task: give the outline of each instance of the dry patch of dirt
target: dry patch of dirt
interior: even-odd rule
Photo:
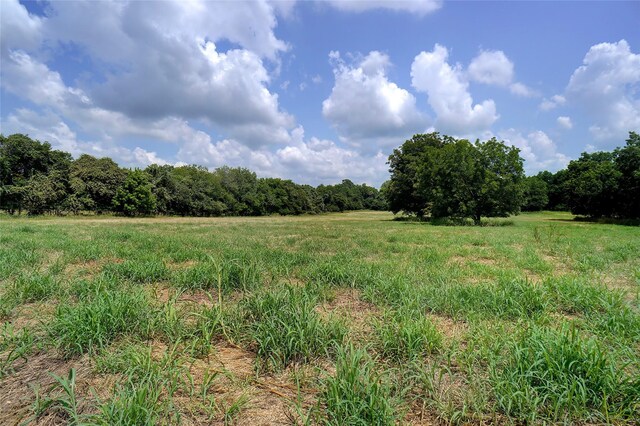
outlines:
[[[34,388],[39,388],[43,392],[56,382],[49,372],[66,378],[71,368],[76,368],[76,382],[78,394],[88,394],[89,384],[89,379],[92,375],[90,363],[88,357],[72,360],[64,360],[52,353],[41,352],[30,356],[26,363],[16,363],[15,372],[0,380],[0,425],[19,425],[32,416],[32,405],[35,399]],[[37,424],[65,424],[55,413],[44,416]],[[86,408],[86,404],[81,403],[80,409]]]
[[[455,340],[462,343],[463,337],[468,333],[469,329],[468,324],[464,321],[457,321],[447,316],[430,313],[427,317],[443,335],[447,341]]]
[[[124,259],[118,258],[104,258],[96,260],[92,260],[76,263],[70,263],[65,266],[64,275],[68,277],[79,277],[79,276],[91,279],[95,277],[107,264],[119,264],[124,262]]]
[[[547,263],[551,265],[553,272],[553,274],[557,276],[566,274],[571,272],[571,268],[567,263],[556,257],[546,254],[541,254],[540,257]]]
[[[53,251],[45,251],[40,268],[40,272],[47,272],[49,268],[50,268],[57,263],[59,259],[63,256],[64,252],[55,250]]]
[[[43,302],[26,303],[16,307],[9,321],[14,327],[17,330],[25,328],[31,329],[45,323],[54,315],[58,301],[52,300]]]
[[[222,424],[224,420],[224,412],[239,400],[246,400],[234,418],[233,423],[239,425],[288,425],[294,423],[295,413],[292,405],[297,398],[297,389],[291,380],[288,369],[276,375],[269,374],[256,376],[256,371],[254,366],[255,354],[244,349],[225,343],[219,343],[206,359],[196,360],[189,369],[196,387],[204,382],[206,375],[217,374],[209,391],[214,395],[219,407],[219,412],[210,420],[205,420],[203,416],[193,415],[188,423],[197,424]],[[313,401],[312,396],[307,395],[303,398],[309,405]],[[193,402],[186,398],[181,403],[188,406]]]
[[[165,263],[168,269],[172,271],[182,270],[185,269],[190,268],[198,264],[198,261],[194,260],[186,260],[188,261],[178,262],[174,262],[170,261]]]
[[[361,294],[358,289],[348,288],[336,289],[330,300],[316,307],[316,311],[323,317],[335,316],[345,319],[348,326],[356,335],[365,335],[371,332],[371,319],[375,317],[379,317],[381,313],[380,309],[373,304],[361,299]]]

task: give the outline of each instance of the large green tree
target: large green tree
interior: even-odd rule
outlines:
[[[41,182],[45,185],[44,181],[59,180],[65,181],[71,160],[71,155],[61,151],[52,150],[50,143],[35,140],[24,134],[14,134],[7,137],[0,135],[0,208],[11,213],[18,212],[26,209],[33,213],[40,213],[52,209],[52,199],[64,199],[66,194],[60,194],[59,188],[65,182],[56,182],[55,196],[47,193],[44,187],[40,188],[37,183]],[[56,172],[55,176],[44,178],[51,172]],[[39,194],[32,194],[33,190],[37,190]],[[49,201],[44,201],[42,197],[46,197]]]
[[[608,152],[597,152],[593,153],[583,153],[579,159],[571,161],[568,166],[566,186],[568,194],[568,203],[572,213],[596,218],[616,216],[620,179],[622,175],[616,166],[614,153]]]
[[[614,150],[616,167],[620,174],[619,179],[619,189],[617,207],[617,213],[620,217],[631,218],[640,218],[640,134],[634,132],[630,132],[629,137],[626,141],[626,146]]]
[[[399,149],[394,151],[389,161],[392,178],[384,190],[393,212],[402,211],[419,215],[428,214],[433,218],[449,217],[462,218],[472,218],[477,225],[483,216],[506,216],[518,212],[521,204],[521,182],[523,178],[523,161],[517,148],[508,146],[494,138],[483,143],[478,141],[474,144],[464,139],[459,140],[445,136],[441,137],[437,133],[428,135],[418,135],[409,140]]]
[[[124,181],[127,174],[126,170],[122,169],[111,159],[107,157],[99,158],[84,154],[72,163],[70,171],[70,184],[72,192],[71,197],[70,204],[80,210],[85,210],[94,211],[100,213],[107,211],[111,211],[113,204],[113,199],[117,190]]]
[[[432,161],[431,153],[444,146],[445,142],[452,142],[452,138],[435,133],[415,135],[401,146],[393,151],[388,160],[391,176],[386,188],[386,194],[388,206],[392,212],[397,213],[401,211],[409,214],[424,215],[429,203],[423,191],[419,189],[419,169],[424,168],[424,164]]]
[[[539,211],[545,209],[549,203],[548,190],[548,186],[544,179],[537,176],[528,176],[523,181],[523,187],[522,210],[525,211]]]
[[[151,186],[149,183],[148,175],[143,171],[137,169],[130,172],[123,183],[117,190],[113,200],[113,206],[115,211],[128,216],[147,215],[154,213],[156,206],[156,199],[151,190]]]

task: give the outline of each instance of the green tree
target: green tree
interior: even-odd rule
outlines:
[[[24,207],[30,215],[35,215],[50,212],[59,214],[67,207],[66,200],[69,192],[68,177],[62,170],[54,170],[46,174],[42,173],[33,176],[22,189],[23,193],[23,201]]]
[[[401,211],[418,214],[430,214],[432,218],[450,217],[461,218],[472,218],[477,225],[483,216],[507,216],[519,211],[521,200],[521,181],[523,177],[523,162],[516,147],[509,147],[494,138],[483,143],[477,141],[474,145],[466,140],[458,140],[445,136],[441,137],[437,133],[428,135],[417,135],[403,145],[400,150],[395,150],[389,161],[392,176],[390,182],[385,188],[385,194],[394,212]]]
[[[421,217],[429,207],[429,203],[423,191],[418,188],[419,179],[418,175],[419,169],[424,168],[424,163],[432,161],[430,153],[444,146],[445,142],[451,142],[452,138],[435,133],[427,134],[416,134],[399,148],[394,150],[388,160],[391,176],[385,193],[387,202],[390,209],[394,214],[402,211],[408,214],[415,214]]]
[[[522,211],[539,211],[544,209],[547,207],[549,200],[547,183],[542,178],[535,176],[528,176],[523,181],[523,188]]]
[[[56,177],[64,180],[68,174],[69,165],[71,161],[70,154],[59,151],[52,150],[50,144],[46,142],[42,143],[23,134],[14,134],[7,137],[0,135],[0,208],[11,213],[19,212],[25,208],[25,196],[33,189],[37,189],[35,180],[30,186],[29,181],[39,175],[44,175],[54,170],[59,171]],[[35,197],[31,197],[30,207],[34,207],[33,201]]]
[[[147,175],[144,171],[136,169],[130,172],[121,186],[117,190],[113,200],[114,211],[122,213],[128,216],[145,215],[153,213],[156,207],[156,199],[151,190]]]
[[[544,209],[548,210],[563,211],[569,210],[566,184],[567,178],[567,170],[564,169],[554,173],[547,171],[540,172],[535,176],[546,183],[547,187],[548,202]]]
[[[126,171],[120,168],[112,159],[105,157],[99,159],[89,155],[83,154],[72,163],[70,171],[70,184],[72,192],[72,203],[80,210],[93,210],[99,214],[112,209],[112,204],[116,191],[124,181],[127,175]]]
[[[171,205],[171,210],[173,214],[178,214],[184,216],[219,216],[225,214],[229,210],[228,205],[233,202],[233,197],[226,191],[222,185],[220,177],[209,172],[205,167],[192,165],[173,168],[171,172],[173,181],[175,184],[175,191]]]
[[[145,170],[145,172],[149,178],[152,192],[156,199],[156,209],[157,213],[166,215],[171,214],[177,214],[172,209],[174,202],[176,191],[177,193],[176,183],[173,176],[173,166],[169,165],[163,165],[151,164]]]
[[[620,174],[619,179],[619,191],[617,195],[617,212],[618,216],[626,218],[640,218],[640,134],[634,132],[630,132],[629,137],[626,141],[626,146],[622,148],[618,148],[614,151],[616,168]]]
[[[255,172],[245,168],[233,168],[224,166],[217,169],[213,172],[219,179],[223,187],[231,196],[228,200],[229,213],[236,215],[242,215],[242,216],[259,214],[260,210],[257,191],[258,185],[258,181]]]
[[[616,166],[614,153],[608,152],[596,152],[594,153],[583,153],[579,159],[571,161],[568,166],[566,186],[568,193],[568,203],[572,213],[596,218],[616,216],[619,190],[619,181],[622,175]]]

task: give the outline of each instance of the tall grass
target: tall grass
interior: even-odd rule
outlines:
[[[411,309],[403,309],[392,312],[388,312],[373,323],[376,336],[376,347],[382,356],[400,362],[404,362],[421,358],[440,349],[442,345],[443,336],[422,312]]]
[[[343,339],[346,332],[344,325],[335,321],[324,321],[314,309],[315,305],[315,299],[302,289],[287,287],[268,293],[262,292],[252,296],[242,302],[245,321],[248,325],[250,337],[255,344],[258,356],[267,363],[267,366],[276,369],[282,368],[293,362],[304,362],[327,354]]]
[[[319,401],[325,408],[325,417],[320,419],[320,423],[328,425],[394,425],[400,419],[399,402],[393,395],[393,388],[381,372],[380,368],[365,350],[348,346],[338,350],[335,374],[324,380],[323,389]]]
[[[53,320],[49,327],[49,336],[52,341],[65,357],[71,357],[103,348],[119,336],[132,334],[144,336],[148,334],[152,316],[152,310],[145,293],[141,290],[133,288],[124,290],[105,291],[89,301],[74,305],[60,304]]]
[[[593,338],[585,339],[580,336],[575,328],[564,327],[560,332],[535,327],[524,334],[515,344],[505,364],[492,370],[492,378],[499,408],[507,415],[533,422],[540,421],[553,421],[570,422],[578,420],[601,421],[636,419],[640,405],[640,377],[636,366],[631,367],[632,375],[625,371],[625,366],[616,365],[607,350]]]

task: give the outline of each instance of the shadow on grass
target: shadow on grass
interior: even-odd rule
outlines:
[[[596,218],[581,216],[577,216],[573,218],[551,218],[546,220],[552,221],[563,222],[577,222],[599,224],[607,224],[625,226],[630,226],[635,227],[640,226],[640,219],[630,219],[608,218]]]
[[[385,219],[385,221],[390,221],[401,222],[407,224],[441,226],[459,226],[494,227],[512,226],[516,224],[512,219],[498,219],[488,218],[482,219],[480,224],[476,224],[471,218],[433,218],[423,217],[423,218],[408,216],[401,216],[399,217],[395,217],[391,219]]]

